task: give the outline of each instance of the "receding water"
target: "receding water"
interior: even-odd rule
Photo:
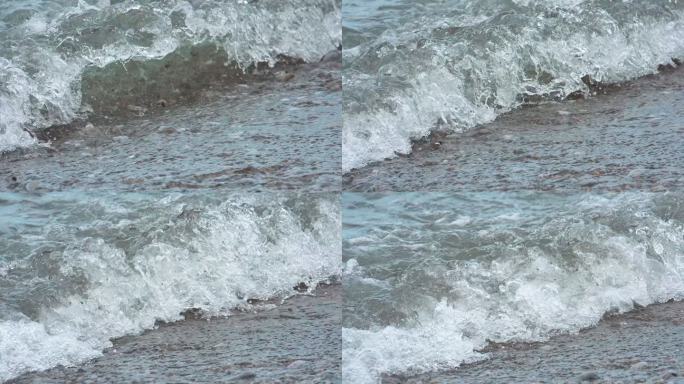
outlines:
[[[245,70],[259,63],[274,64],[288,57],[314,63],[340,43],[339,2],[334,0],[300,0],[286,3],[270,0],[255,2],[128,0],[38,0],[34,1],[12,1],[0,6],[0,48],[1,102],[0,151],[29,146],[34,143],[29,134],[50,126],[68,123],[92,110],[96,113],[153,106],[162,98],[170,103],[187,98],[190,91],[202,85],[238,79],[243,76]]]
[[[66,382],[172,382],[176,383],[223,382],[251,383],[256,382],[294,382],[337,383],[341,382],[340,357],[341,339],[340,318],[341,288],[337,285],[323,286],[310,293],[294,296],[277,304],[258,305],[258,310],[236,311],[229,316],[206,319],[190,318],[183,321],[165,324],[139,335],[123,337],[113,340],[113,347],[106,350],[103,356],[76,367],[58,367],[41,372],[26,374],[10,382],[14,384],[31,383],[60,384]]]
[[[459,383],[524,382],[552,383],[559,382],[653,382],[676,383],[684,373],[684,358],[681,353],[681,346],[684,341],[684,335],[681,331],[684,302],[680,301],[653,305],[623,314],[612,314],[607,316],[595,327],[584,330],[578,334],[556,336],[547,342],[535,343],[500,344],[488,349],[488,359],[452,370],[426,373],[414,376],[388,375],[383,378],[383,383],[404,383],[409,384],[426,383],[453,383],[456,378]]]
[[[14,2],[0,6],[0,187],[5,190],[50,191],[84,187],[108,190],[193,189],[225,186],[244,190],[289,189],[324,191],[339,190],[341,110],[340,106],[340,2],[335,0],[265,1],[105,1],[48,0],[35,2]]]
[[[0,157],[0,187],[11,190],[38,191],[65,190],[73,188],[86,188],[102,190],[143,190],[217,188],[240,188],[244,190],[287,189],[330,191],[340,190],[340,125],[339,90],[329,90],[325,85],[339,81],[335,72],[336,63],[324,63],[314,66],[305,66],[292,71],[294,78],[287,82],[274,80],[239,84],[226,89],[207,90],[190,105],[176,106],[139,117],[123,117],[96,122],[87,127],[68,127],[46,148],[16,151]]]

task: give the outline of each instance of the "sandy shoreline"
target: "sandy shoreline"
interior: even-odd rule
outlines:
[[[595,327],[584,330],[575,335],[561,335],[542,343],[501,344],[491,348],[489,359],[450,371],[406,377],[400,376],[385,376],[382,383],[492,383],[496,382],[519,383],[566,383],[570,382],[625,383],[643,382],[654,383],[684,383],[684,301],[652,305],[623,314],[608,316]]]
[[[7,383],[128,383],[171,382],[175,383],[224,382],[341,383],[340,365],[341,361],[340,309],[342,290],[340,285],[320,286],[313,296],[302,295],[293,297],[273,309],[254,312],[240,312],[228,317],[210,319],[193,319],[162,325],[141,335],[124,337],[114,340],[114,347],[106,350],[103,356],[76,367],[58,367],[45,371],[25,374]]]

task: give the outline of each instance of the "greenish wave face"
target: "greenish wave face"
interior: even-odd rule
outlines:
[[[139,107],[193,91],[212,82],[227,81],[243,76],[248,68],[258,63],[272,65],[286,57],[306,61],[317,61],[328,52],[337,48],[341,41],[340,2],[336,0],[260,1],[188,1],[182,0],[104,1],[15,1],[0,5],[0,117],[0,152],[36,144],[30,132],[51,126],[67,124],[77,117],[90,113],[110,113],[133,106]],[[194,77],[179,80],[178,74],[192,72]],[[141,81],[145,82],[145,88],[139,87]]]

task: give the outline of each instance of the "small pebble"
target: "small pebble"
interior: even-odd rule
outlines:
[[[142,116],[147,112],[147,108],[139,106],[133,105],[128,105],[127,108],[129,110],[136,113],[140,116]]]
[[[600,379],[599,375],[597,373],[593,372],[588,372],[581,375],[578,380],[580,382],[591,381],[595,381]]]
[[[294,78],[296,76],[292,73],[289,73],[285,71],[279,71],[281,72],[276,72],[275,75],[276,79],[280,80],[281,81],[286,82]]]
[[[35,181],[30,181],[26,183],[24,187],[25,190],[30,193],[34,193],[41,189],[41,185],[39,182]]]

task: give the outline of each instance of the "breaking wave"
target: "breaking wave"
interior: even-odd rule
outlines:
[[[249,307],[259,300],[289,297],[305,287],[310,289],[341,274],[339,202],[331,196],[266,195],[249,198],[235,194],[219,199],[198,194],[157,195],[123,194],[50,193],[40,197],[11,194],[0,195],[0,213],[11,218],[0,223],[0,287],[0,382],[29,371],[41,370],[60,365],[69,366],[100,355],[104,349],[111,346],[111,338],[138,333],[154,327],[157,321],[182,320],[184,310],[199,310],[206,316],[228,314],[231,309]]]
[[[684,200],[680,194],[625,193],[618,195],[583,195],[569,196],[530,194],[486,194],[463,196],[405,194],[368,198],[348,198],[344,204],[345,226],[343,240],[346,266],[343,280],[347,310],[344,315],[343,342],[343,380],[349,383],[375,383],[388,374],[414,374],[453,368],[488,357],[482,351],[489,343],[541,341],[560,333],[571,333],[595,325],[608,313],[629,311],[637,306],[684,298]]]
[[[621,82],[657,72],[660,65],[676,65],[684,56],[684,3],[676,1],[546,0],[479,0],[450,2],[426,1],[418,5],[400,1],[394,6],[380,6],[367,26],[360,21],[364,17],[354,17],[354,7],[345,5],[345,20],[353,20],[345,27],[343,55],[344,118],[343,141],[343,167],[345,171],[411,151],[411,141],[428,135],[435,130],[457,132],[492,121],[498,116],[525,103],[564,99],[570,96],[589,95],[598,84]]]
[[[316,61],[341,44],[340,0],[253,1],[183,0],[112,1],[40,0],[12,2],[0,6],[0,152],[28,146],[36,142],[33,132],[49,126],[67,124],[77,117],[91,113],[134,112],[190,97],[192,92],[218,82],[237,81],[280,62]]]

